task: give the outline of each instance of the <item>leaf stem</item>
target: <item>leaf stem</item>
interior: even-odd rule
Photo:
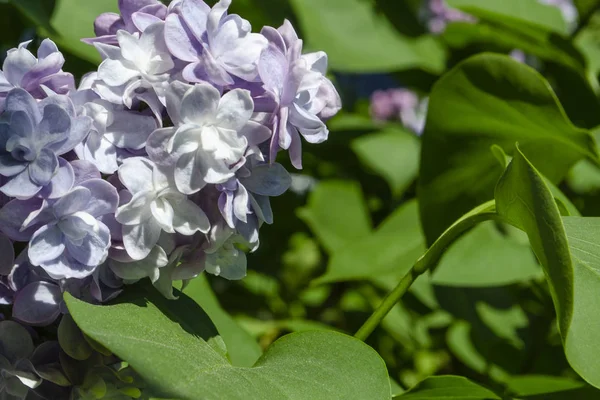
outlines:
[[[489,220],[499,220],[499,216],[495,211],[495,202],[492,200],[476,208],[464,216],[447,229],[419,259],[406,275],[404,275],[396,287],[387,295],[379,306],[357,332],[354,336],[363,341],[367,339],[374,330],[402,297],[406,293],[417,277],[429,270],[433,270],[438,263],[445,250],[465,232],[481,222]]]

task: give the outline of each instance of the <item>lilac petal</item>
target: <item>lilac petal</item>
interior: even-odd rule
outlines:
[[[58,147],[57,144],[62,142],[68,138],[71,127],[71,119],[68,113],[61,107],[55,104],[48,104],[43,109],[43,118],[35,132],[35,138],[42,146],[55,145],[50,147],[53,148]]]
[[[250,200],[253,210],[260,219],[268,224],[273,224],[273,214],[270,203],[269,198],[270,197],[250,194]]]
[[[22,82],[22,87],[27,90],[31,91],[38,87],[42,79],[59,72],[64,64],[65,60],[63,55],[59,52],[49,54],[46,58],[39,60],[37,64],[24,75]]]
[[[158,241],[160,236],[161,230],[160,226],[152,218],[139,225],[131,226],[123,226],[123,242],[128,254],[135,260],[140,260],[146,258]]]
[[[56,173],[52,178],[49,184],[43,188],[39,194],[46,199],[58,199],[70,191],[74,184],[75,180],[74,172],[71,164],[62,158],[58,158],[58,169]]]
[[[26,48],[29,42],[21,43],[18,48],[9,51],[3,65],[3,71],[8,81],[12,83],[15,86],[21,86],[23,79],[27,72],[37,64],[37,60],[33,54]]]
[[[159,277],[159,269],[166,266],[169,260],[165,251],[159,246],[154,246],[148,256],[142,260],[125,263],[113,260],[109,262],[110,269],[119,277],[126,280],[137,280],[149,277],[153,283],[157,281]]]
[[[161,19],[153,15],[141,12],[137,12],[132,15],[132,21],[136,28],[142,32],[144,32],[149,26],[158,22],[162,22]]]
[[[119,9],[121,13],[123,20],[128,24],[130,23],[133,14],[141,9],[146,6],[157,4],[157,0],[119,0],[118,3]]]
[[[13,309],[13,317],[22,322],[28,325],[35,326],[47,326],[54,322],[60,314],[60,309],[59,305],[62,300],[62,294],[59,286],[48,282],[35,282],[28,285],[19,292],[15,298]]]
[[[11,271],[14,263],[15,255],[13,245],[9,238],[2,234],[0,234],[0,275],[8,275]]]
[[[106,214],[115,213],[118,205],[119,197],[116,188],[106,181],[99,179],[95,179],[91,180],[88,180],[80,184],[80,187],[86,188],[91,192],[92,196],[85,209],[86,212],[95,217],[98,217]]]
[[[302,169],[302,143],[298,132],[295,127],[288,124],[288,130],[292,138],[289,150],[290,159],[293,166],[298,169]]]
[[[81,158],[93,163],[102,173],[108,174],[112,174],[116,172],[118,168],[117,155],[117,148],[103,136],[91,134],[86,140],[84,145],[75,149],[82,152]]]
[[[28,218],[30,214],[40,209],[42,206],[43,200],[36,198],[26,200],[12,200],[0,209],[0,230],[10,238],[17,241],[29,241],[35,231],[39,226],[26,229],[22,229],[24,221]]]
[[[250,212],[248,208],[249,204],[249,197],[248,193],[246,189],[243,185],[238,185],[238,188],[235,194],[233,205],[234,213],[237,218],[243,222],[247,222],[247,215]]]
[[[219,102],[216,116],[216,120],[219,122],[219,126],[225,128],[237,131],[241,130],[251,117],[254,109],[254,105],[248,90],[235,89],[228,92],[222,96]]]
[[[286,56],[279,48],[274,45],[270,45],[261,53],[258,65],[258,69],[261,79],[264,83],[266,89],[280,98],[288,75],[289,66],[289,62]]]
[[[181,6],[183,18],[193,34],[198,41],[202,41],[202,38],[207,29],[207,19],[211,9],[204,1],[188,0],[183,0]]]
[[[90,218],[90,221],[83,221],[89,224],[96,221],[96,227],[88,231],[81,244],[75,243],[67,239],[66,246],[69,255],[82,264],[89,266],[97,266],[104,262],[108,255],[108,250],[110,246],[110,231],[105,225]],[[83,216],[74,216],[70,218],[80,218]]]
[[[28,138],[35,134],[33,122],[30,117],[26,112],[20,110],[11,112],[10,119],[10,125],[8,133],[8,139],[6,143],[8,152],[13,150],[7,146],[12,142],[11,137]]]
[[[102,36],[111,34],[115,34],[118,29],[123,29],[122,21],[120,15],[115,13],[102,13],[94,22],[94,29],[96,36]]]
[[[33,265],[38,266],[56,259],[63,253],[65,249],[64,238],[63,234],[57,225],[45,225],[34,233],[33,237],[31,239],[28,251],[29,259]]]
[[[86,209],[92,198],[92,194],[90,190],[81,186],[73,188],[73,189],[54,203],[53,208],[55,214],[57,218],[62,218]]]
[[[22,111],[29,116],[36,125],[42,120],[42,116],[37,103],[33,97],[28,92],[19,88],[11,90],[5,100],[5,110],[11,112],[18,111]]]
[[[202,46],[198,40],[194,38],[193,34],[182,21],[182,17],[175,14],[171,14],[166,18],[165,25],[165,40],[170,53],[175,57],[186,62],[194,62],[198,60],[198,57],[202,50]]]
[[[41,266],[46,273],[53,279],[59,280],[62,279],[82,279],[91,275],[98,266],[88,266],[78,262],[69,256],[67,252],[64,252],[60,257],[42,265]]]
[[[176,128],[162,128],[154,131],[149,137],[147,142],[146,149],[150,159],[158,165],[166,166],[175,162],[176,161],[172,159],[171,154],[168,150],[168,145],[172,138],[176,132]]]
[[[114,112],[112,116],[114,119],[112,124],[106,130],[104,137],[117,147],[135,150],[143,149],[149,136],[157,127],[156,120],[150,116],[136,113],[126,112]]]
[[[207,255],[205,267],[206,271],[214,275],[222,277],[229,280],[239,280],[245,277],[247,264],[246,255],[234,247],[223,247],[215,253]]]
[[[207,233],[210,229],[210,223],[207,216],[201,208],[191,201],[186,199],[173,206],[174,210],[173,226],[176,231],[180,234],[188,236],[192,236],[197,232]]]
[[[150,202],[150,207],[152,215],[162,230],[168,233],[176,233],[173,229],[173,222],[174,212],[173,207],[166,199],[162,198],[158,198]]]
[[[268,26],[262,28],[260,33],[266,38],[270,45],[275,46],[281,53],[285,53],[286,49],[286,45],[283,38],[278,30]]]
[[[13,291],[19,291],[32,282],[38,281],[41,279],[37,273],[36,269],[29,261],[28,252],[25,248],[18,256],[14,262],[14,265],[8,276],[8,284]]]
[[[41,88],[45,90],[44,86],[46,87],[55,93],[62,94],[67,94],[72,91],[75,91],[75,80],[74,76],[70,73],[63,72],[59,72],[51,76],[43,78],[40,82]]]
[[[175,170],[175,180],[178,190],[185,194],[192,194],[201,190],[207,183],[204,179],[205,171],[199,171],[198,165],[203,161],[197,161],[202,157],[197,157],[197,153],[193,152],[191,153],[183,154],[177,162],[177,166]],[[210,160],[206,160],[206,162],[210,162]],[[208,170],[208,167],[203,169]]]
[[[198,84],[185,94],[182,100],[180,113],[183,122],[193,124],[204,125],[211,122],[218,109],[221,96],[218,90],[211,85],[205,84]]]
[[[57,157],[50,149],[45,148],[40,151],[38,156],[29,166],[29,173],[31,181],[35,184],[41,186],[48,185],[58,168],[59,163]]]
[[[218,207],[224,220],[231,229],[235,228],[235,223],[233,219],[233,195],[227,192],[223,192],[219,197],[218,202]]]
[[[4,176],[9,177],[16,175],[20,173],[26,169],[28,165],[28,163],[20,161],[15,159],[9,154],[0,154],[0,175]]]
[[[285,19],[283,24],[278,30],[285,42],[288,49],[292,47],[299,39],[297,34],[293,26],[289,20]]]
[[[289,174],[281,164],[274,163],[270,165],[266,164],[258,165],[252,169],[252,174],[247,178],[240,179],[240,182],[250,191],[259,195],[268,196],[279,196],[286,192],[292,183],[292,179]]]
[[[294,103],[290,115],[290,123],[296,127],[307,141],[307,142],[316,144],[324,142],[328,137],[329,132],[325,124],[315,115],[313,115],[308,112]]]
[[[20,173],[7,182],[4,186],[0,187],[0,191],[9,197],[13,197],[19,199],[28,199],[36,195],[42,188],[42,186],[37,185],[31,181],[29,171],[25,170]]]
[[[75,177],[74,186],[78,185],[81,183],[91,179],[100,179],[101,177],[100,173],[98,170],[91,162],[83,160],[75,160],[71,162]]]
[[[146,221],[152,216],[150,203],[155,199],[155,194],[150,191],[142,191],[144,192],[139,192],[134,195],[129,202],[119,207],[115,213],[115,217],[118,222],[124,225],[137,225]]]
[[[325,78],[324,77],[322,85],[319,88],[316,99],[315,100],[323,104],[320,108],[321,110],[318,115],[321,120],[326,121],[331,118],[335,115],[341,110],[342,106],[341,99],[339,94],[333,84],[329,79]]]
[[[258,249],[259,245],[259,222],[257,216],[253,214],[249,214],[248,219],[246,223],[240,221],[236,226],[238,233],[245,239],[250,246],[251,253]]]
[[[153,168],[152,162],[141,157],[136,157],[125,160],[119,169],[118,173],[121,183],[134,195],[141,192],[144,192],[153,190],[152,172]]]
[[[82,117],[73,118],[71,122],[71,130],[70,128],[68,139],[60,144],[61,145],[53,150],[57,153],[55,154],[61,155],[73,149],[77,145],[84,141],[90,131],[92,127],[93,122],[91,118],[86,116],[80,116]]]
[[[272,131],[267,127],[259,123],[252,121],[248,121],[239,131],[239,133],[246,137],[248,141],[248,144],[250,147],[258,145],[270,139],[272,135]]]

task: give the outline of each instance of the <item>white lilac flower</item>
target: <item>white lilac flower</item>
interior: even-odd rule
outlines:
[[[248,81],[253,81],[258,77],[257,65],[260,54],[267,45],[265,37],[259,34],[251,33],[251,26],[249,22],[238,15],[226,13],[232,0],[221,0],[211,9],[203,0],[183,0],[173,9],[177,10],[166,18],[165,29],[166,42],[169,49],[176,58],[188,63],[183,72],[183,78],[190,82],[200,82],[207,81],[219,86],[229,86],[235,83],[233,76]]]
[[[341,100],[330,80],[325,76],[328,62],[325,52],[310,53],[302,55],[302,42],[288,20],[278,29],[267,27],[263,28],[262,33],[269,41],[269,45],[261,55],[258,69],[264,88],[276,103],[272,119],[273,133],[270,152],[270,161],[273,162],[279,149],[289,149],[292,164],[298,169],[302,168],[300,134],[310,143],[321,143],[327,139],[329,132],[324,122],[341,109]]]
[[[241,160],[247,149],[261,143],[270,137],[270,131],[264,126],[251,120],[254,107],[249,91],[239,89],[234,89],[221,96],[219,91],[209,84],[199,84],[192,86],[174,82],[169,89],[167,95],[167,109],[175,127],[156,130],[149,138],[147,148],[150,159],[161,165],[171,165],[174,169],[175,184],[182,193],[191,194],[198,192],[208,184],[217,184],[225,182],[234,176],[235,172],[233,166]]]
[[[190,236],[198,232],[206,233],[211,228],[208,219],[203,211],[183,194],[178,191],[171,176],[170,171],[163,171],[152,162],[144,158],[137,157],[125,160],[118,172],[122,184],[127,188],[131,195],[130,201],[118,208],[115,216],[117,221],[123,225],[122,231],[123,243],[129,256],[135,260],[145,259],[151,252],[159,240],[161,232],[174,233]]]
[[[84,78],[78,91],[72,94],[72,98],[78,109],[78,114],[92,118],[93,124],[89,134],[86,139],[77,145],[74,149],[80,159],[90,161],[104,174],[111,174],[115,173],[123,159],[143,153],[149,136],[158,126],[156,119],[152,116],[144,113],[126,109],[122,106],[111,103],[103,99],[90,89],[97,74],[92,74]]]
[[[140,34],[136,33],[132,34],[123,30],[117,32],[118,47],[101,43],[94,44],[105,59],[98,68],[98,79],[92,88],[104,99],[118,105],[124,105],[128,108],[134,107],[134,101],[140,101],[146,103],[160,120],[165,100],[165,92],[172,77],[169,73],[175,66],[166,46],[164,38],[164,23],[160,22],[149,26]]]
[[[9,50],[3,65],[3,71],[0,71],[0,111],[4,110],[4,100],[11,89],[21,88],[27,91],[38,100],[47,97],[42,87],[46,87],[59,94],[65,94],[74,88],[74,75],[61,71],[65,60],[53,41],[45,39],[37,50],[37,59],[27,48],[31,41],[22,43],[17,48]]]

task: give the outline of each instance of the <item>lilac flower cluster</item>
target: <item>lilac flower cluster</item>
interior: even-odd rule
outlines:
[[[95,22],[96,37],[84,41],[95,46],[104,59],[97,71],[86,75],[76,88],[73,76],[62,71],[64,58],[51,40],[43,41],[35,57],[24,44],[9,52],[0,75],[0,249],[0,302],[13,305],[13,317],[26,324],[44,326],[54,322],[63,311],[62,292],[67,291],[85,300],[101,302],[116,297],[122,286],[148,277],[166,297],[172,297],[172,280],[190,280],[204,271],[230,279],[240,279],[247,273],[244,249],[255,250],[259,245],[259,226],[274,222],[269,199],[288,190],[291,179],[284,167],[275,161],[279,151],[288,150],[293,167],[302,168],[302,137],[309,143],[321,143],[329,137],[325,122],[342,108],[339,94],[326,76],[327,56],[322,52],[302,54],[303,43],[287,20],[280,28],[264,27],[260,33],[253,33],[249,21],[227,11],[232,0],[221,0],[212,8],[201,0],[174,0],[168,7],[156,0],[119,0],[120,14],[102,14]],[[15,242],[23,242],[21,254],[13,252]]]
[[[370,111],[372,118],[376,121],[399,121],[408,129],[418,135],[422,134],[425,124],[428,102],[428,98],[421,99],[416,93],[408,89],[399,88],[384,90],[378,90],[373,93],[371,97]]]

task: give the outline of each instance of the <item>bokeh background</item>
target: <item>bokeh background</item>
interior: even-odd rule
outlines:
[[[330,122],[330,140],[320,145],[304,144],[304,170],[294,172],[292,190],[273,201],[275,225],[262,227],[260,249],[248,258],[248,277],[238,282],[202,277],[188,289],[216,320],[235,326],[235,341],[256,341],[256,351],[241,356],[250,360],[284,333],[313,329],[334,329],[353,334],[425,249],[416,200],[421,136],[426,119],[427,95],[441,75],[468,57],[484,51],[502,53],[539,70],[549,79],[574,123],[590,128],[596,122],[577,118],[579,110],[600,111],[597,95],[600,66],[600,17],[596,16],[597,0],[448,0],[465,11],[461,13],[441,0],[234,0],[231,10],[250,20],[256,32],[264,25],[277,26],[289,18],[305,40],[305,50],[325,50],[329,55],[331,76],[343,99],[344,110]],[[541,271],[533,256],[516,274],[488,273],[510,262],[511,254],[482,254],[480,244],[509,239],[513,249],[521,255],[530,251],[525,238],[507,227],[483,225],[478,236],[458,243],[441,262],[452,266],[453,274],[440,273],[435,280],[422,276],[367,342],[385,359],[397,394],[432,374],[461,374],[491,386],[519,391],[515,374],[551,375],[576,378],[564,359],[551,299]],[[102,12],[117,11],[117,0],[0,0],[0,43],[2,53],[29,39],[33,49],[45,36],[54,39],[66,56],[65,69],[79,77],[95,68],[101,60],[93,47],[80,43],[81,38],[93,36],[93,19]],[[583,183],[573,179],[563,187],[585,215],[600,215],[597,173],[580,164],[578,172],[587,174]],[[570,56],[585,65],[585,75],[567,67]],[[283,154],[280,161],[293,170]]]

